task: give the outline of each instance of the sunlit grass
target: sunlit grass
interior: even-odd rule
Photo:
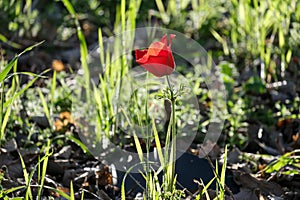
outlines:
[[[140,12],[144,5],[145,1],[139,0],[122,0],[116,4],[114,23],[109,32],[107,27],[97,28],[98,34],[99,60],[103,73],[97,75],[98,83],[92,82],[88,57],[89,51],[79,15],[69,0],[61,0],[73,21],[79,43],[81,68],[84,76],[78,78],[77,86],[83,88],[85,96],[74,96],[76,92],[68,94],[71,99],[79,98],[79,105],[88,104],[87,108],[97,114],[96,117],[90,113],[79,113],[91,118],[90,122],[95,126],[96,133],[95,142],[99,142],[105,137],[110,140],[123,136],[118,127],[116,116],[120,110],[118,100],[122,95],[122,87],[124,87],[124,78],[131,68],[132,61],[123,52],[128,49],[132,49],[135,36],[133,31],[115,38],[116,40],[110,43],[106,43],[106,37],[123,33],[127,30],[134,30],[139,22],[139,16],[148,15],[148,25],[158,24],[184,32],[186,35],[202,42],[208,38],[212,39],[216,51],[211,51],[221,61],[228,59],[227,63],[221,63],[217,67],[222,68],[221,72],[228,91],[231,95],[227,102],[229,113],[223,116],[228,122],[229,130],[225,130],[227,138],[225,142],[229,142],[230,147],[247,145],[248,138],[238,133],[241,128],[247,126],[247,117],[257,111],[255,107],[250,105],[250,98],[246,97],[247,92],[255,92],[260,95],[268,92],[265,84],[284,80],[288,75],[287,70],[293,60],[297,60],[299,32],[300,10],[299,2],[295,0],[282,1],[278,0],[270,1],[259,1],[237,0],[225,1],[221,0],[213,2],[202,0],[166,1],[158,0],[154,2],[155,8],[148,10],[146,14]],[[47,174],[48,161],[54,150],[50,143],[70,141],[78,145],[86,156],[92,155],[87,146],[71,133],[67,134],[55,131],[54,115],[59,114],[55,106],[57,104],[55,96],[62,96],[67,94],[59,94],[62,88],[68,88],[62,80],[56,81],[61,77],[57,71],[53,70],[52,80],[46,87],[50,93],[45,93],[40,87],[36,89],[36,101],[40,103],[42,111],[50,125],[45,131],[41,133],[43,140],[36,145],[42,149],[38,162],[30,172],[20,153],[24,184],[10,189],[0,187],[0,198],[7,199],[9,195],[18,191],[25,191],[25,199],[36,199],[33,195],[33,189],[37,189],[37,199],[43,199],[43,190],[48,189],[54,191],[66,199],[76,199],[72,180],[70,184],[70,193],[65,193],[57,189],[45,185],[45,178]],[[153,119],[150,123],[153,131],[152,136],[158,156],[159,163],[150,163],[145,160],[143,149],[137,134],[133,133],[133,139],[140,161],[139,165],[146,166],[146,172],[140,172],[146,181],[144,196],[153,199],[179,199],[184,197],[184,191],[176,189],[176,178],[174,166],[175,159],[174,152],[163,151],[159,133]],[[49,68],[40,74],[28,72],[17,72],[18,58],[42,44],[41,42],[25,49],[1,67],[0,78],[1,89],[0,114],[0,143],[2,147],[8,139],[14,135],[8,132],[7,127],[20,106],[17,102],[34,84],[40,77],[46,79]],[[227,147],[226,145],[222,168],[218,169],[218,163],[213,166],[214,176],[206,185],[200,180],[199,184],[204,188],[194,199],[200,199],[205,196],[209,200],[208,190],[215,180],[217,199],[225,199],[226,193],[230,193],[225,183],[227,164]],[[267,122],[268,126],[274,125],[274,120],[280,117],[299,118],[299,98],[285,103],[277,102],[275,106],[281,110],[274,114],[271,109],[252,117],[263,123]],[[26,0],[22,6],[21,1],[12,1],[10,11],[15,15],[27,17],[23,25],[27,31],[33,25],[28,22],[37,20],[33,7],[34,1]],[[288,165],[298,167],[299,157],[296,150],[284,154],[275,161],[271,162],[261,173],[269,174],[278,172]],[[239,88],[236,84],[236,78],[246,67],[252,68],[256,74]],[[4,34],[0,33],[0,41],[13,48],[20,49],[21,45],[12,41]],[[121,198],[126,199],[125,181],[132,169],[127,171],[121,186]],[[146,109],[137,115],[138,125],[143,126],[144,115],[149,115]],[[25,84],[20,85],[19,75],[25,75],[33,78]],[[176,132],[168,130],[165,146],[171,146],[170,142],[171,134]],[[17,31],[17,20],[10,23],[10,31]],[[201,82],[200,77],[197,78],[194,90],[199,90]],[[38,173],[37,184],[33,184],[33,173]],[[297,174],[298,170],[287,170],[284,174]],[[162,182],[157,179],[160,173],[164,174]],[[35,130],[36,126],[31,124],[30,133]],[[200,126],[204,127],[209,124],[208,120]],[[81,190],[81,199],[84,199],[84,190]],[[155,165],[158,170],[151,169],[150,165]],[[53,138],[46,133],[57,134]],[[0,6],[5,6],[9,5],[2,2]],[[0,173],[0,186],[3,178]],[[149,152],[149,141],[147,141],[147,149]],[[11,84],[6,84],[7,80],[11,80]],[[128,118],[128,123],[134,120]],[[228,72],[229,67],[234,70]],[[71,113],[76,117],[78,113]]]

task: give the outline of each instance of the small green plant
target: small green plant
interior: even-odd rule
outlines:
[[[225,182],[226,178],[227,157],[227,146],[225,146],[225,151],[223,157],[223,163],[221,171],[221,173],[219,173],[218,165],[217,160],[215,167],[211,166],[214,173],[214,178],[209,181],[205,186],[203,182],[200,178],[200,182],[198,181],[196,181],[202,189],[200,193],[197,195],[195,199],[200,200],[205,194],[205,198],[208,200],[212,198],[209,196],[208,189],[215,179],[216,181],[216,195],[213,199],[221,200],[225,199],[225,194],[226,190],[230,195],[232,199],[233,197],[233,195],[230,189],[227,187]],[[209,162],[212,166],[212,164],[209,157],[208,160]]]
[[[159,137],[155,122],[156,121],[152,120],[153,137],[157,150],[158,157],[160,163],[156,163],[148,161],[144,161],[144,157],[142,149],[138,140],[135,141],[136,146],[141,162],[137,165],[146,165],[144,166],[151,165],[157,168],[157,170],[149,166],[150,171],[141,172],[141,173],[145,179],[146,183],[146,189],[144,192],[144,199],[167,200],[178,200],[185,196],[184,190],[180,190],[176,188],[176,177],[173,165],[175,165],[175,161],[172,157],[168,155],[168,150],[163,150],[161,145],[161,141]],[[125,185],[126,177],[135,166],[129,169],[124,177],[122,184],[122,200],[126,200],[125,191]],[[158,176],[163,171],[163,181],[160,183]]]
[[[20,45],[15,43],[8,40],[5,36],[10,34],[14,34],[18,36],[25,37],[29,38],[36,37],[41,27],[38,18],[38,14],[39,14],[38,10],[33,8],[32,4],[32,0],[27,0],[23,2],[18,0],[13,0],[9,2],[3,1],[0,2],[0,11],[1,15],[0,19],[4,26],[7,25],[7,27],[2,27],[3,32],[0,35],[0,41],[5,42],[15,48],[20,48]]]
[[[38,46],[44,42],[40,42],[27,48],[22,52],[14,57],[6,66],[0,66],[2,70],[0,74],[1,96],[0,103],[0,142],[1,146],[5,138],[5,129],[7,125],[10,116],[11,110],[11,105],[13,101],[20,97],[37,79],[43,77],[41,76],[49,70],[47,70],[39,75],[33,74],[35,73],[25,72],[16,73],[17,62],[20,56]],[[23,74],[31,76],[35,77],[28,83],[20,89],[19,88],[18,74]],[[5,91],[5,81],[13,76],[12,86]],[[13,68],[14,72],[15,73],[9,74],[9,73]]]
[[[0,198],[6,199],[10,199],[8,196],[9,194],[19,190],[25,189],[25,193],[24,198],[32,200],[33,199],[43,199],[43,189],[46,189],[54,191],[62,197],[69,200],[75,200],[75,195],[72,182],[72,180],[70,184],[70,190],[69,194],[67,194],[62,191],[52,187],[44,185],[45,178],[48,165],[48,161],[50,156],[52,156],[53,152],[53,150],[51,150],[51,140],[48,140],[47,144],[44,147],[40,152],[44,155],[41,157],[40,156],[37,164],[36,164],[30,173],[28,172],[24,161],[21,155],[22,154],[19,154],[22,167],[23,171],[23,175],[25,180],[26,185],[22,186],[19,186],[15,187],[5,190],[2,188],[0,188]],[[33,180],[33,176],[36,172],[37,174],[37,185],[32,184]],[[33,196],[32,190],[37,187],[38,188],[37,197]],[[0,180],[3,180],[4,176],[4,173],[1,173]],[[84,192],[82,191],[81,199],[85,198],[84,197]],[[1,181],[0,184],[1,186]]]
[[[292,34],[289,29],[290,25],[299,21],[299,16],[294,16],[294,12],[298,11],[297,1],[293,0],[285,1],[284,3],[278,0],[261,2],[256,0],[253,1],[245,0],[240,1],[232,0],[224,5],[224,9],[229,11],[228,17],[223,21],[223,25],[220,31],[215,30],[211,30],[212,34],[223,47],[223,51],[225,55],[230,55],[236,63],[243,63],[243,65],[255,65],[255,62],[259,62],[259,68],[252,69],[259,74],[262,80],[267,82],[276,81],[285,76],[285,71],[291,59],[294,44],[288,42],[287,40]],[[276,56],[280,57],[280,64],[276,63]]]
[[[300,163],[300,155],[299,157],[300,150],[296,149],[296,150],[286,153],[277,159],[266,166],[263,170],[265,172],[269,174],[273,173],[274,172],[279,172],[283,174],[289,175],[294,174],[299,174],[300,172],[299,161]]]
[[[165,2],[161,0],[156,0],[155,2],[158,10],[153,10],[149,11],[149,22],[153,16],[161,19],[162,23],[168,28],[177,30],[191,36],[195,37],[196,40],[201,39],[205,33],[207,29],[206,27],[208,24],[213,25],[212,21],[221,17],[221,13],[224,12],[224,8],[222,6],[223,2],[222,0],[216,1],[194,0],[185,0],[178,2],[174,0],[167,1]]]

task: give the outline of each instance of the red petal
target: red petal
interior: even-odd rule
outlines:
[[[166,48],[166,45],[164,43],[160,42],[155,42],[151,44],[148,49],[148,55],[151,56],[157,56],[161,51],[161,50]]]
[[[136,60],[140,59],[147,53],[147,49],[143,49],[145,50],[135,50],[135,54]]]
[[[155,56],[149,56],[149,57],[146,63],[140,63],[143,68],[144,68],[151,73],[158,77],[171,74],[174,70],[175,66],[174,59],[172,53],[170,53],[170,54],[166,56],[164,55],[160,56],[160,55],[153,57]]]
[[[164,76],[165,75],[169,75],[173,72],[175,67],[174,58],[171,49],[172,39],[176,36],[173,34],[170,35],[170,41],[169,46],[167,40],[167,35],[165,34],[161,39],[159,42],[154,42],[149,46],[148,50],[136,50],[135,52],[136,56],[136,60],[141,66],[154,75],[158,77]]]
[[[160,41],[161,42],[165,44],[167,46],[168,45],[167,42],[167,34],[164,34]]]
[[[173,38],[177,35],[174,34],[170,34],[170,40],[169,47],[171,48]]]
[[[162,64],[156,63],[147,63],[149,64],[140,65],[144,68],[149,72],[158,77],[162,77],[163,76],[173,74],[171,73],[175,70],[174,69],[168,66]]]

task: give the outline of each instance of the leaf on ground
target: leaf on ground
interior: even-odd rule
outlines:
[[[52,63],[52,67],[55,71],[59,72],[63,71],[65,67],[64,66],[63,62],[60,60],[53,60]]]
[[[244,193],[250,191],[255,193],[253,194],[259,194],[265,195],[272,194],[276,196],[280,196],[283,195],[283,191],[279,184],[278,184],[274,182],[269,182],[265,180],[256,178],[248,173],[243,172],[236,170],[232,172],[233,173],[235,180],[237,183],[237,184],[241,185],[244,191],[240,191]]]
[[[6,142],[4,146],[3,145],[3,149],[4,149],[8,152],[12,152],[17,150],[18,147],[17,144],[16,140],[14,138]]]
[[[109,167],[108,166],[104,166],[101,170],[96,172],[96,177],[99,185],[101,186],[112,185],[113,183],[112,179],[112,175],[109,171]]]

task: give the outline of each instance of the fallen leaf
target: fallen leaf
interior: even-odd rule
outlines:
[[[256,193],[257,194],[261,193],[263,195],[267,195],[272,194],[278,196],[279,196],[283,195],[283,191],[281,187],[277,183],[273,182],[269,182],[265,180],[256,178],[248,173],[243,172],[236,170],[232,172],[234,173],[233,174],[237,183],[238,184],[242,186],[245,190],[249,190]]]
[[[55,130],[58,131],[62,129],[63,127],[63,123],[60,119],[56,119],[54,124],[55,126]]]
[[[111,185],[113,184],[112,177],[111,173],[109,172],[109,168],[108,166],[104,166],[101,170],[96,172],[96,177],[99,185],[102,186]]]
[[[53,60],[52,63],[52,67],[55,71],[59,72],[63,71],[65,67],[64,66],[64,65],[61,60]]]

